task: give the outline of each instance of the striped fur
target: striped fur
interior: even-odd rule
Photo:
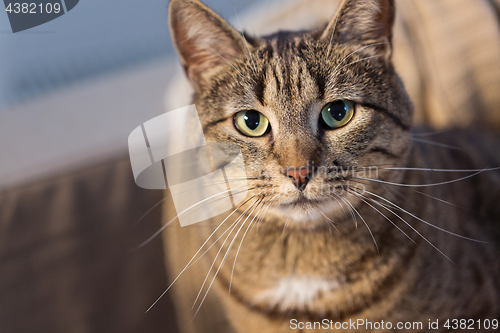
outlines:
[[[193,101],[197,106],[207,140],[233,142],[242,148],[253,199],[239,209],[215,234],[215,240],[248,208],[249,217],[242,220],[217,256],[222,240],[213,247],[174,285],[180,326],[184,332],[290,332],[290,318],[306,321],[326,318],[336,321],[363,319],[373,321],[423,321],[425,330],[428,320],[498,318],[500,314],[499,220],[500,172],[490,171],[447,185],[414,188],[383,184],[379,180],[396,184],[426,184],[446,182],[471,173],[404,170],[398,168],[482,169],[500,165],[497,146],[500,142],[496,134],[473,131],[447,132],[431,137],[442,146],[430,145],[412,125],[412,105],[391,63],[391,29],[394,17],[394,3],[388,0],[344,0],[333,20],[326,27],[310,32],[282,32],[262,37],[243,36],[197,0],[172,0],[170,7],[172,36],[186,72],[195,90]],[[176,277],[223,218],[201,226],[171,229],[164,237],[169,273]],[[325,104],[337,100],[349,100],[355,102],[355,114],[350,124],[335,130],[326,130],[319,125],[320,112]],[[234,126],[234,114],[248,109],[257,110],[269,119],[272,129],[262,137],[252,138],[241,135]],[[218,268],[227,249],[227,262],[221,268],[195,319],[189,305],[195,299],[213,260]],[[291,167],[299,168],[307,165],[319,170],[301,192],[283,172]],[[486,244],[464,239],[429,226],[426,222],[458,235],[490,242]],[[170,202],[166,207],[166,218],[172,218],[172,207]],[[339,186],[345,190],[341,193],[328,190]],[[377,166],[375,175],[369,172],[368,166]]]

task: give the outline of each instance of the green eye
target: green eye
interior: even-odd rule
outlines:
[[[354,109],[353,104],[349,101],[343,100],[327,103],[323,108],[321,114],[321,123],[327,128],[334,129],[339,128],[347,124],[352,118],[354,113]]]
[[[269,126],[269,120],[263,115],[259,112],[254,110],[249,110],[247,111],[242,111],[237,113],[235,117],[235,125],[239,131],[243,134],[247,136],[253,137],[257,137],[261,136],[266,133]]]

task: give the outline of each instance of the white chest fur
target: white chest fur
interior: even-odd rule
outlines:
[[[291,276],[280,279],[276,286],[259,293],[255,297],[255,301],[259,303],[264,303],[268,306],[277,307],[284,310],[309,308],[315,300],[323,294],[325,294],[340,287],[340,281],[318,277],[302,276]]]

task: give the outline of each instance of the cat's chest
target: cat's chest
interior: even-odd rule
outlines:
[[[318,277],[302,275],[302,276],[291,275],[279,279],[275,281],[274,285],[255,294],[253,301],[258,304],[264,304],[271,307],[277,307],[281,310],[298,309],[311,308],[317,299],[333,291],[338,290],[343,282],[339,279],[324,277]]]

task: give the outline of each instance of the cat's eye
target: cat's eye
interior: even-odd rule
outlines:
[[[235,125],[238,130],[243,134],[247,136],[253,137],[257,137],[261,136],[265,134],[269,127],[269,120],[263,115],[260,112],[253,110],[252,110],[238,112],[235,116]]]
[[[352,102],[344,100],[338,100],[340,101],[331,102],[325,105],[322,110],[321,114],[320,121],[326,128],[334,129],[339,128],[345,125],[352,119],[354,112],[354,107]]]

